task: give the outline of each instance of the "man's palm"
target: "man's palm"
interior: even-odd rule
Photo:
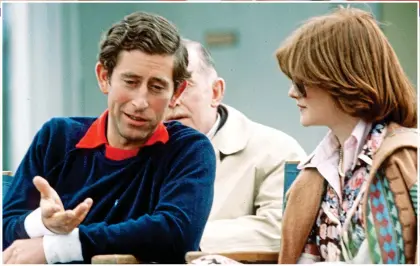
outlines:
[[[38,176],[34,178],[33,182],[38,191],[40,192],[41,196],[40,204],[42,215],[43,218],[47,218],[51,217],[54,213],[61,211],[65,211],[61,200],[58,194],[57,193],[49,184],[44,178]]]
[[[68,234],[74,229],[83,221],[90,209],[92,205],[92,199],[88,198],[83,202],[78,205],[74,210],[65,210],[61,200],[57,193],[49,184],[45,179],[39,176],[36,176],[33,181],[35,186],[41,195],[40,205],[42,216],[42,220],[47,229],[57,234]]]

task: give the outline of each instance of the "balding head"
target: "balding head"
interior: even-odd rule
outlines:
[[[191,72],[197,72],[197,74],[204,75],[213,81],[217,78],[217,72],[215,68],[215,64],[212,57],[208,51],[201,43],[187,39],[183,38],[182,42],[188,51],[189,62],[188,69]]]
[[[207,134],[216,121],[217,115],[217,109],[224,95],[224,83],[223,79],[219,78],[215,69],[213,60],[210,54],[200,43],[186,39],[182,39],[183,44],[187,48],[189,60],[188,69],[191,73],[191,77],[188,81],[188,85],[180,99],[175,107],[171,109],[167,116],[167,120],[177,120],[186,125],[196,129],[205,134]]]

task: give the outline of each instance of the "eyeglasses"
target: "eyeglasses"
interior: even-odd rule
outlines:
[[[293,86],[295,90],[299,95],[301,97],[306,97],[306,92],[305,85],[301,82],[297,82],[293,81]]]

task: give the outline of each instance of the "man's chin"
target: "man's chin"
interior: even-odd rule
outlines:
[[[120,134],[124,139],[131,143],[135,143],[140,142],[147,141],[147,140],[153,133],[153,131],[151,130],[142,130],[130,128],[129,129],[123,130]]]
[[[127,142],[127,143],[134,144],[139,143],[143,143],[147,141],[149,137],[150,136],[139,136],[127,135],[124,137]]]
[[[191,119],[184,117],[186,118],[180,118],[175,120],[181,123],[186,126],[190,127],[194,127],[193,126],[191,122]]]
[[[168,119],[165,119],[165,121],[177,121],[182,123],[185,124],[185,122],[189,120],[187,117],[177,117],[173,118],[169,117]]]

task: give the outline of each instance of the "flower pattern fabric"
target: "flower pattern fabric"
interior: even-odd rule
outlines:
[[[365,234],[361,200],[355,200],[362,198],[365,192],[363,189],[364,185],[367,181],[369,175],[370,165],[369,160],[371,161],[373,154],[379,147],[385,135],[385,128],[384,124],[375,124],[372,128],[367,137],[366,142],[358,158],[355,168],[346,172],[344,177],[343,196],[341,201],[334,189],[326,182],[325,192],[318,217],[312,230],[308,244],[314,243],[319,249],[319,255],[322,261],[334,262],[343,261],[342,247],[341,243],[344,230],[348,231],[348,237],[345,242],[346,249],[345,252],[351,257],[355,256],[365,237]],[[350,223],[343,229],[347,217],[351,217]],[[356,202],[357,206],[353,206]]]

